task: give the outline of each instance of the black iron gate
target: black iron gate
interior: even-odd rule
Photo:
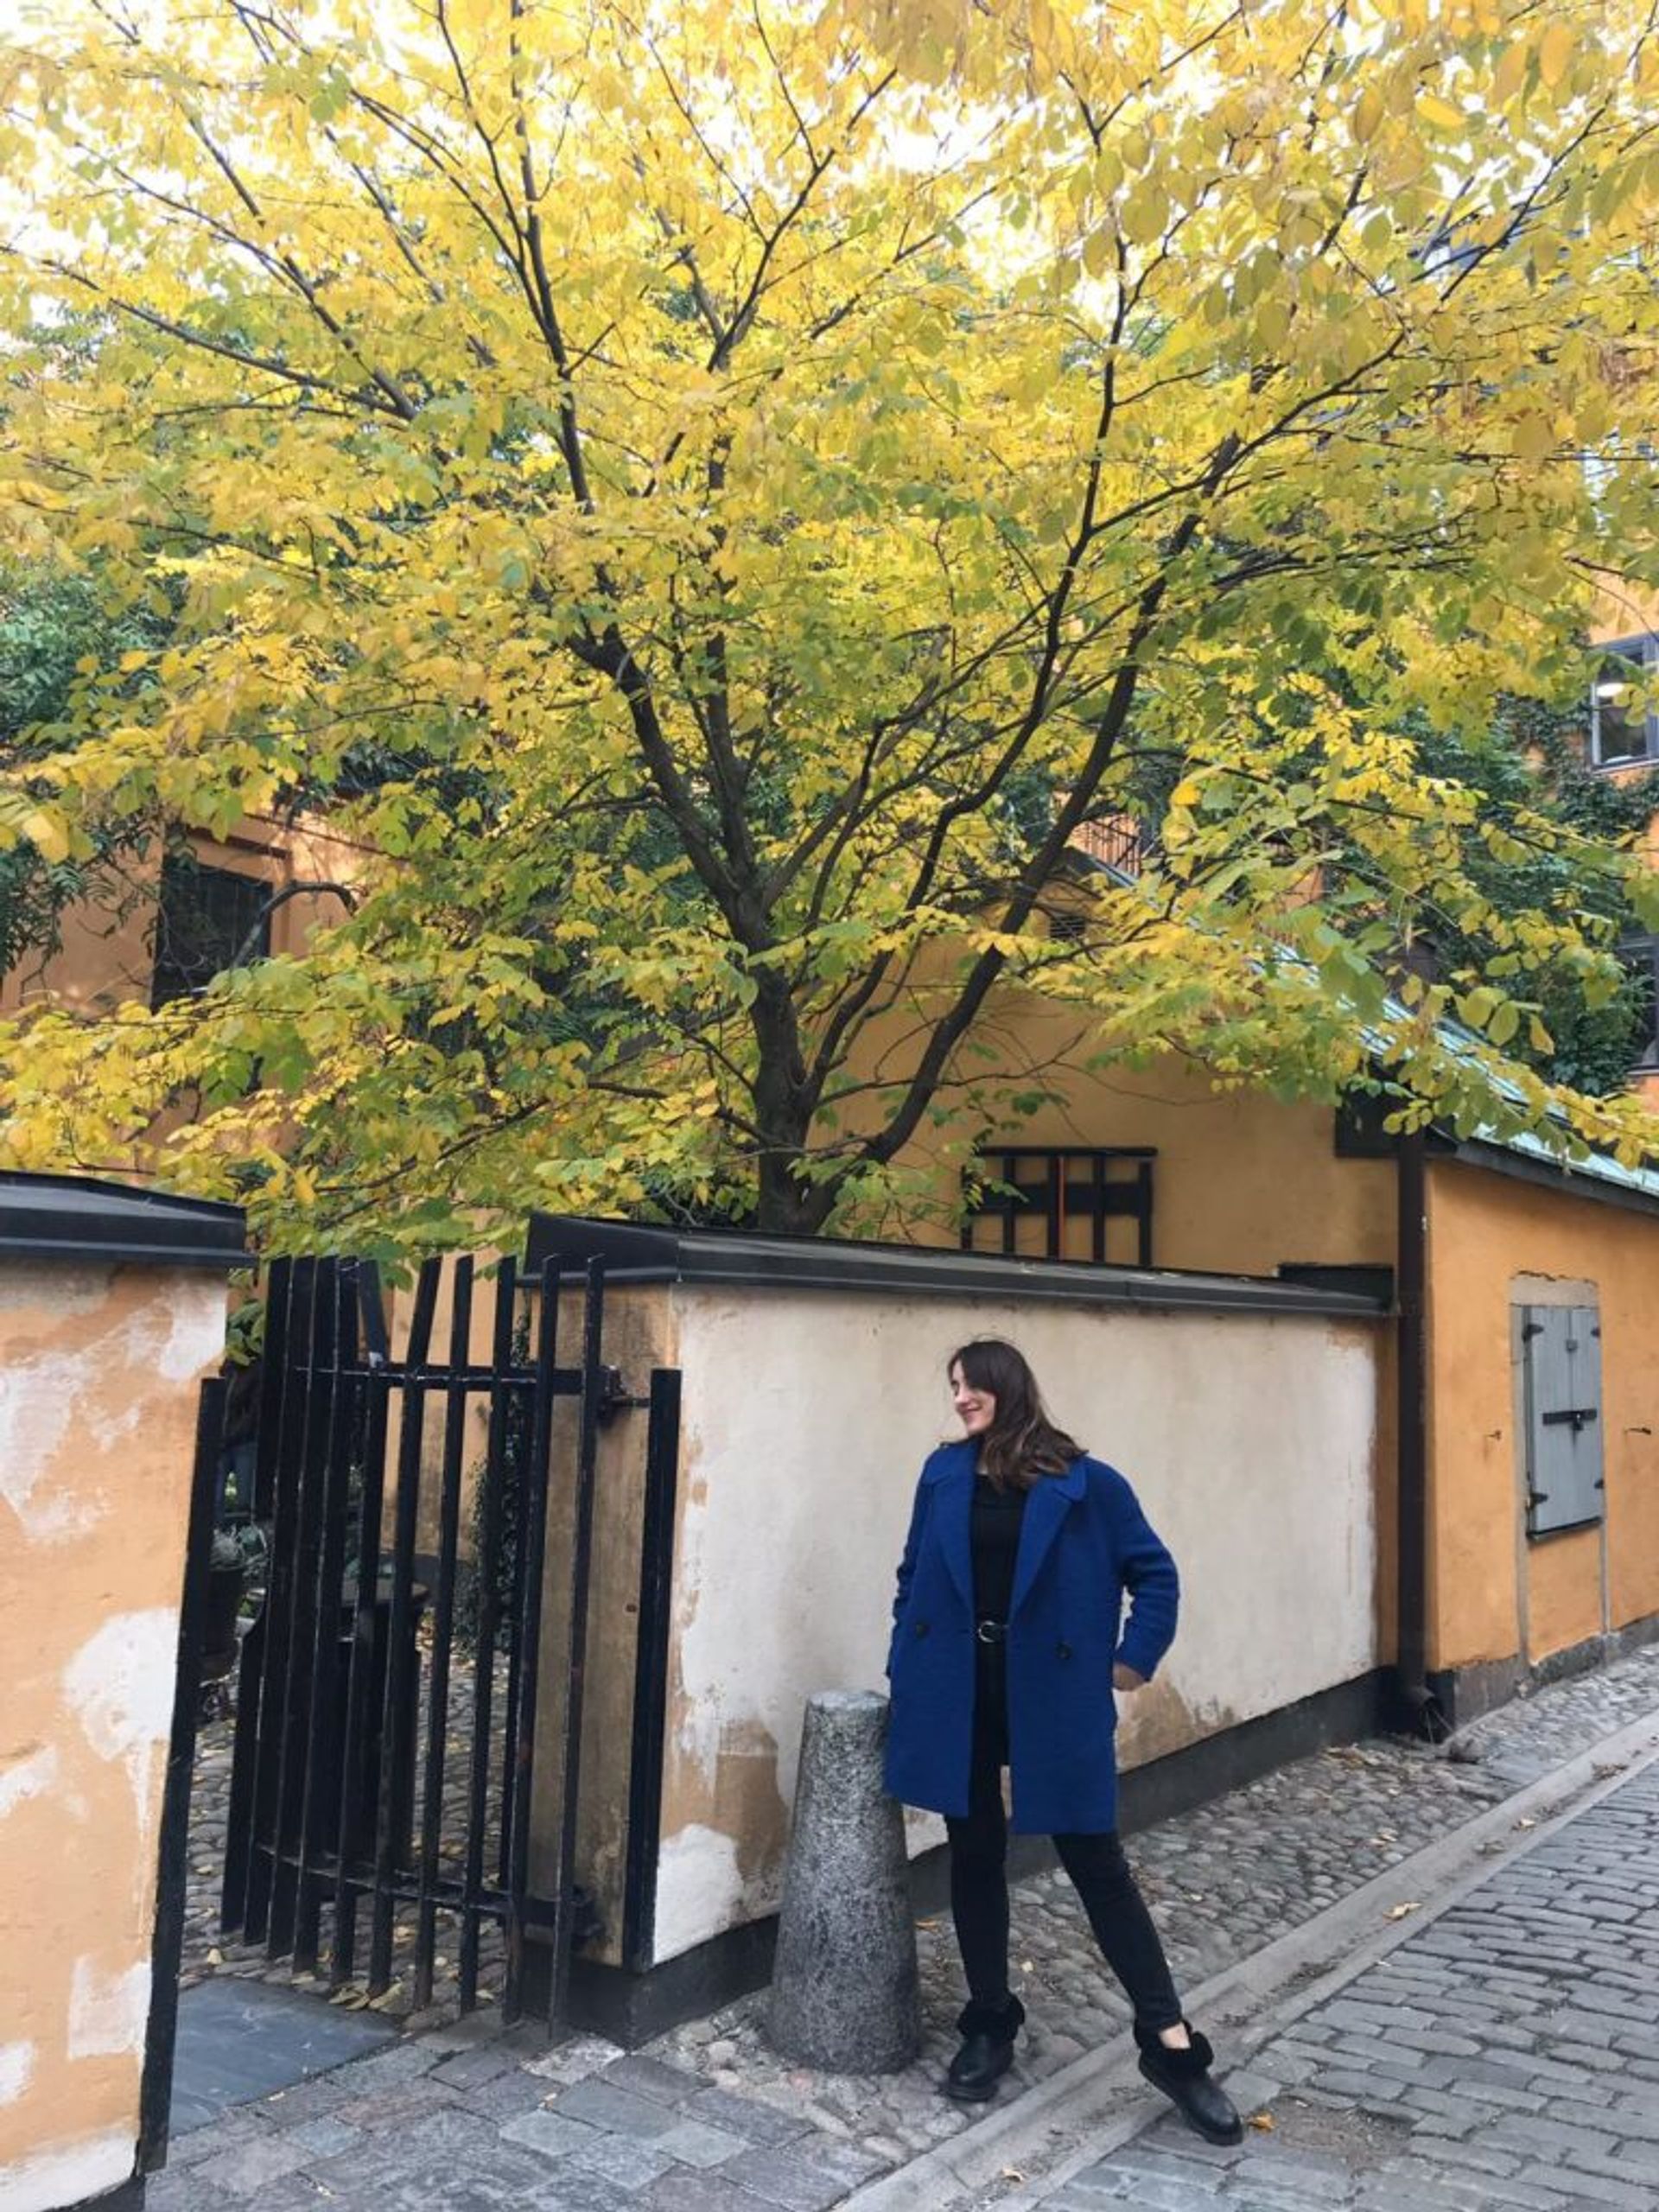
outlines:
[[[254,1511],[270,1533],[265,1601],[241,1649],[222,1914],[225,1930],[338,1986],[360,1981],[373,1999],[406,1975],[414,2010],[432,2002],[441,1916],[454,1944],[460,2009],[499,1993],[505,2018],[562,2012],[577,1898],[572,1866],[597,1444],[601,1422],[626,1400],[601,1357],[602,1262],[562,1273],[556,1261],[524,1287],[509,1260],[486,1286],[464,1257],[451,1270],[447,1348],[432,1345],[444,1274],[435,1259],[419,1271],[406,1343],[394,1357],[374,1264],[350,1260],[277,1262],[270,1269]],[[531,1843],[544,1588],[559,1598],[558,1768],[533,1882]],[[563,1534],[555,1582],[548,1581],[549,1485],[558,1501]],[[474,1306],[493,1295],[487,1360],[474,1358]],[[656,1376],[650,1402],[655,1426],[672,1414],[671,1376]],[[575,1307],[579,1342],[562,1365],[558,1334]],[[534,1930],[546,1970],[527,1975],[527,1938]]]

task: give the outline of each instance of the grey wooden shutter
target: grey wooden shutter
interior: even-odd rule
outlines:
[[[1600,1520],[1603,1510],[1603,1462],[1600,1340],[1599,1310],[1589,1306],[1529,1306],[1521,1309],[1526,1390],[1529,1534],[1541,1535]]]

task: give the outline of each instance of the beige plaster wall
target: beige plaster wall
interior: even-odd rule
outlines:
[[[133,2171],[149,1995],[160,1814],[171,1715],[199,1375],[221,1351],[226,1303],[219,1277],[0,1262],[0,2212],[41,2212],[115,2187]]]
[[[954,1428],[943,1374],[950,1349],[975,1333],[1012,1336],[1033,1360],[1058,1421],[1129,1476],[1180,1566],[1185,1593],[1180,1636],[1156,1683],[1126,1709],[1120,1756],[1133,1765],[1364,1673],[1379,1659],[1376,1478],[1380,1325],[900,1296],[680,1287],[675,1296],[685,1395],[655,1955],[659,1961],[776,1908],[804,1697],[814,1689],[882,1685],[893,1576],[921,1459]],[[916,1847],[943,1831],[916,1815]]]

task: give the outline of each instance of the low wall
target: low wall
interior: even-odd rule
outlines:
[[[138,1224],[150,1242],[143,1262],[93,1257],[99,1237],[66,1238],[55,1255],[15,1204],[21,1178],[0,1178],[0,2212],[43,2212],[116,2189],[134,2173],[149,2003],[162,1804],[177,1672],[179,1621],[200,1376],[222,1352],[226,1298],[221,1268],[189,1252],[175,1266],[162,1249],[167,1225]]]
[[[763,1289],[721,1294],[685,1285],[677,1291],[677,1343],[686,1394],[675,1622],[654,1948],[658,1961],[777,1908],[803,1701],[812,1689],[881,1684],[893,1586],[918,1465],[931,1446],[956,1432],[944,1377],[948,1353],[968,1336],[999,1334],[1018,1342],[1038,1370],[1057,1420],[1130,1478],[1183,1573],[1180,1636],[1154,1686],[1126,1704],[1119,1756],[1132,1767],[1364,1674],[1377,1662],[1374,1492],[1377,1387],[1376,1325],[1300,1316],[1089,1310],[1007,1300]],[[939,1840],[939,1823],[912,1815],[912,1847]]]

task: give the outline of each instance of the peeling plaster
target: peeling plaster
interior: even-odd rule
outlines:
[[[136,2161],[136,2139],[124,2128],[107,2130],[88,2139],[42,2151],[0,2170],[0,2212],[48,2212],[109,2192],[132,2176]]]
[[[85,1956],[76,1960],[70,1996],[67,2050],[71,2059],[143,2056],[145,2044],[151,1984],[150,1963],[143,1961],[111,1975],[104,1973],[94,1958]]]
[[[73,1425],[86,1424],[89,1410],[86,1390],[86,1356],[83,1348],[56,1354],[42,1354],[10,1367],[0,1409],[0,1495],[13,1509],[29,1540],[56,1543],[88,1532],[103,1516],[98,1507],[57,1487],[37,1501],[34,1493],[49,1474]],[[135,1398],[123,1414],[98,1426],[92,1435],[95,1446],[105,1446],[137,1425],[143,1404]]]
[[[154,1826],[159,1815],[159,1783],[170,1733],[177,1664],[178,1613],[174,1607],[159,1607],[112,1616],[82,1645],[63,1670],[63,1692],[90,1745],[102,1760],[125,1764],[133,1793],[139,1866],[148,1866]]]
[[[712,1932],[741,1924],[749,1916],[745,1909],[746,1888],[734,1839],[694,1821],[664,1840],[660,1850],[653,1944],[658,1958],[672,1957]]]
[[[58,1783],[60,1763],[56,1747],[29,1745],[8,1756],[9,1763],[0,1769],[0,1820],[3,1819],[21,1804],[46,1794]]]
[[[14,2042],[0,2045],[0,2107],[15,2102],[21,2097],[34,2072],[36,2046],[30,2042]]]

